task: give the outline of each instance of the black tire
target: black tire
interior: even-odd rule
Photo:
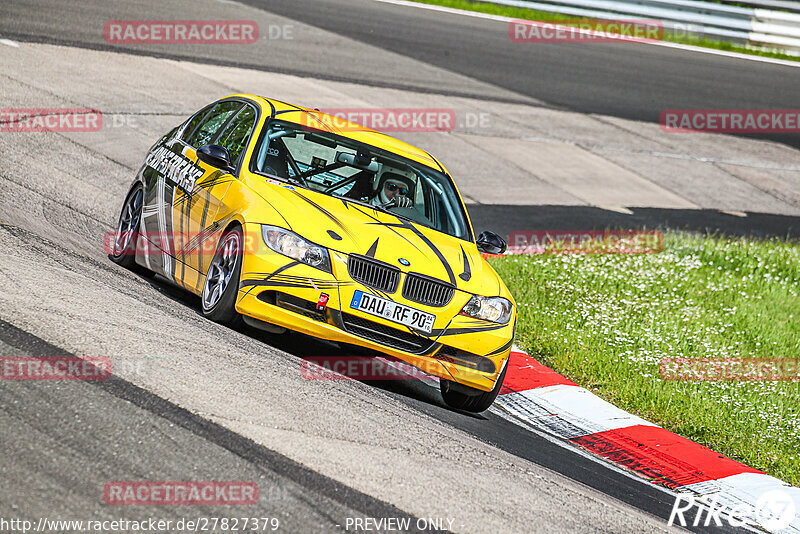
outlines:
[[[440,387],[443,398],[446,404],[452,408],[473,413],[479,413],[484,411],[490,407],[496,399],[502,387],[507,369],[507,362],[494,387],[491,391],[486,392],[447,380],[443,379],[440,380]]]
[[[111,251],[108,256],[112,261],[130,270],[140,270],[135,260],[136,245],[140,231],[143,205],[143,189],[141,184],[137,183],[131,189],[125,199],[121,212],[116,232],[113,237],[113,241],[110,245]]]
[[[230,326],[238,326],[241,322],[241,315],[235,310],[235,306],[241,271],[243,248],[243,233],[241,228],[237,226],[226,231],[221,238],[218,248],[206,274],[201,300],[202,313],[207,318],[213,321]],[[214,295],[220,281],[220,275],[223,279],[221,295]],[[227,248],[231,240],[236,240],[236,249],[230,252]]]

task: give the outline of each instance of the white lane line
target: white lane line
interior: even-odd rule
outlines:
[[[740,59],[784,66],[800,67],[800,61],[792,61],[714,49],[682,44],[663,41],[632,41],[623,39],[620,41],[637,43],[676,49],[726,57],[736,59]],[[452,14],[503,22],[511,22],[518,19],[502,16],[463,10],[435,5],[419,3],[406,0],[374,0],[372,1],[388,4],[415,8]]]
[[[0,39],[0,44],[16,48],[19,48],[19,44],[11,40],[7,39]]]

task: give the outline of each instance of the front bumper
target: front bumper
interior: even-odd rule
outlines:
[[[346,344],[355,345],[400,359],[430,374],[484,391],[492,389],[509,354],[514,332],[514,317],[504,326],[457,315],[469,298],[469,294],[457,291],[448,306],[435,308],[405,301],[399,293],[390,296],[396,301],[437,315],[431,335],[417,335],[402,325],[349,308],[355,290],[370,291],[366,287],[350,278],[347,268],[347,255],[330,251],[333,274],[313,268],[271,251],[265,245],[245,254],[236,307],[238,312],[256,319],[315,337]],[[316,310],[322,294],[328,295],[324,311]],[[261,232],[257,225],[248,225],[250,233]],[[255,243],[255,236],[247,236],[251,244]]]

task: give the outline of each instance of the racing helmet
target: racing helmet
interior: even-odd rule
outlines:
[[[379,200],[381,204],[387,204],[389,200],[385,193],[385,186],[386,182],[391,182],[397,184],[403,184],[406,189],[405,194],[400,194],[413,202],[415,198],[415,192],[416,178],[413,172],[402,171],[398,169],[384,167],[381,173],[377,175],[374,180],[374,188]]]

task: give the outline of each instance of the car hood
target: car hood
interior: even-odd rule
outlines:
[[[507,292],[499,277],[483,258],[474,243],[462,240],[366,206],[302,188],[263,179],[249,184],[265,201],[262,217],[250,212],[249,220],[286,228],[317,244],[342,253],[364,255],[397,267],[403,271],[420,273],[453,284],[459,289],[470,293],[491,296],[500,295],[507,296]]]

